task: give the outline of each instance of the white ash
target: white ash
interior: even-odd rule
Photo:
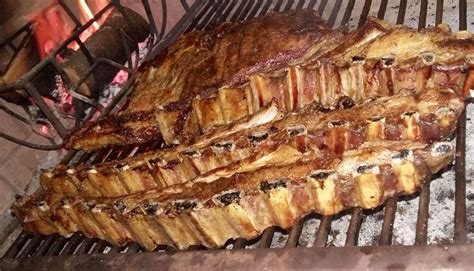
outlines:
[[[474,176],[474,169],[473,165],[474,161],[474,105],[470,104],[467,108],[467,113],[466,136],[466,194],[467,200],[466,204],[467,214],[468,238],[472,243],[474,240],[474,186],[473,182]]]
[[[283,248],[285,245],[288,239],[288,233],[284,231],[276,230],[273,236],[272,241],[270,247],[273,248]]]
[[[298,242],[300,247],[312,247],[314,243],[317,230],[319,227],[321,220],[317,217],[313,216],[309,216],[304,223],[303,229],[302,229],[299,241]]]

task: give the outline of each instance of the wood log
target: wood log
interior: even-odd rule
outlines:
[[[126,63],[127,57],[126,49],[123,44],[121,31],[127,35],[131,39],[125,38],[126,42],[131,50],[140,42],[144,41],[150,32],[148,23],[140,15],[128,8],[122,7],[123,15],[118,9],[114,9],[107,18],[102,26],[83,43],[93,58],[106,58],[122,64]],[[104,85],[110,83],[117,73],[118,69],[102,62],[87,79],[75,91],[92,99],[97,99]],[[63,67],[70,80],[70,86],[75,85],[87,72],[91,65],[85,55],[79,50],[78,50],[65,57]]]

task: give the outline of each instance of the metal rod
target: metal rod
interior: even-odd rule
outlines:
[[[430,190],[430,183],[428,179],[428,182],[424,184],[420,193],[419,199],[419,203],[416,228],[415,245],[422,245],[426,244],[427,238],[427,232],[429,213]]]
[[[425,28],[426,24],[427,11],[428,1],[428,0],[421,0],[420,11],[418,26],[418,30]]]
[[[250,19],[255,17],[258,11],[262,5],[263,4],[263,0],[258,0],[256,4],[253,8],[249,13],[247,17],[247,19]]]
[[[292,7],[293,3],[294,5],[294,0],[288,0],[287,4],[286,5],[283,10],[285,12],[289,11]]]
[[[346,25],[349,21],[352,14],[352,10],[353,10],[355,4],[355,0],[349,0],[348,4],[345,11],[343,18],[341,22],[341,25]]]
[[[259,248],[269,248],[271,244],[275,230],[275,227],[270,227],[266,229],[265,229],[261,237],[260,241],[258,245]]]
[[[381,2],[377,16],[378,18],[383,20],[385,16],[386,10],[388,4],[388,0],[382,0]]]
[[[454,242],[458,244],[462,244],[467,242],[467,232],[466,209],[466,163],[465,159],[466,141],[466,112],[464,111],[460,116],[458,120],[456,139],[455,180],[455,210],[454,217],[455,215],[454,234]]]
[[[33,255],[33,254],[41,243],[43,241],[44,237],[40,235],[35,235],[31,240],[20,254],[15,258],[25,259],[23,258],[28,258]]]
[[[237,238],[234,243],[233,248],[234,249],[241,249],[245,247],[247,242],[244,238]]]
[[[322,16],[327,5],[328,1],[329,0],[321,0],[321,2],[318,9],[318,13]]]
[[[323,216],[320,223],[319,228],[316,234],[316,238],[313,247],[323,247],[326,245],[327,239],[330,229],[332,220],[332,216]]]
[[[361,15],[360,16],[358,24],[358,28],[359,28],[364,25],[367,19],[370,9],[372,2],[372,0],[365,0]]]
[[[65,4],[64,0],[58,0],[58,3],[64,10],[71,19],[76,26],[76,28],[80,27],[82,25],[80,21],[70,9],[66,3]]]
[[[328,25],[332,28],[334,27],[335,23],[336,20],[340,9],[342,4],[342,0],[336,0],[336,1],[330,16],[328,20]]]
[[[26,243],[32,236],[32,234],[25,231],[22,231],[21,233],[14,242],[9,248],[3,257],[4,259],[9,258],[15,258],[17,255],[19,253]]]
[[[346,246],[353,246],[357,245],[358,237],[362,220],[362,209],[360,208],[354,208],[351,215],[351,219],[348,228],[346,235],[345,247]]]
[[[267,1],[260,11],[258,16],[262,16],[266,14],[268,11],[272,3],[272,1],[271,0],[267,0]]]
[[[383,221],[382,228],[379,240],[379,245],[391,245],[392,242],[393,226],[394,221],[397,208],[397,197],[393,197],[393,198],[388,199],[385,204],[384,211],[384,217]]]
[[[436,15],[435,24],[438,25],[442,23],[443,19],[443,4],[444,6],[443,0],[437,0],[436,9]]]
[[[49,107],[45,102],[42,97],[39,93],[37,89],[33,86],[31,82],[27,82],[24,84],[24,88],[33,99],[35,103],[46,116],[52,125],[56,130],[60,136],[61,138],[65,138],[66,134],[67,134],[67,130],[57,118]]]
[[[407,0],[400,0],[399,8],[399,12],[397,18],[397,24],[403,24],[405,16],[406,9],[407,5]]]
[[[285,245],[286,248],[292,247],[296,247],[298,244],[300,237],[302,229],[303,228],[305,219],[301,219],[297,224],[293,226],[289,233],[289,235],[287,241]]]
[[[84,235],[81,233],[76,233],[70,238],[69,242],[65,245],[64,249],[58,251],[57,254],[53,251],[52,250],[53,255],[58,255],[61,253],[61,255],[72,255],[85,239]]]

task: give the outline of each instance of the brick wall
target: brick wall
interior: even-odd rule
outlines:
[[[40,170],[39,165],[43,163],[48,156],[48,152],[44,151],[36,150],[18,145],[0,137],[0,238],[0,244],[5,243],[5,239],[17,226],[16,220],[9,215],[9,209],[14,200],[16,194],[23,195],[27,191],[35,191],[39,186],[37,179]],[[0,110],[0,131],[27,141],[40,144],[48,144],[49,142],[44,138],[32,132],[29,126],[13,118],[6,113]],[[19,114],[24,114],[21,109],[16,106],[8,105],[9,108]]]

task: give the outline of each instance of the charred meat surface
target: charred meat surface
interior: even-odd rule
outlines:
[[[375,18],[369,18],[365,26],[350,33],[345,33],[342,29],[328,30],[320,18],[310,11],[298,11],[287,14],[275,13],[243,23],[225,24],[210,32],[194,32],[182,37],[152,63],[145,65],[136,82],[136,86],[128,108],[119,114],[86,125],[72,135],[70,142],[72,147],[80,149],[92,149],[111,144],[127,144],[161,138],[168,144],[187,143],[193,141],[196,136],[260,111],[273,100],[277,101],[280,110],[284,112],[296,111],[313,102],[317,102],[325,109],[348,108],[378,97],[394,95],[406,90],[418,93],[427,87],[450,88],[465,96],[474,86],[473,73],[474,39],[471,33],[463,32],[453,33],[445,24],[419,31],[403,26],[392,26]],[[197,68],[200,72],[190,72]],[[250,48],[261,48],[256,51]]]
[[[302,158],[307,152],[316,151],[315,155],[323,155],[327,153],[340,154],[347,150],[356,149],[366,141],[387,140],[391,141],[410,140],[429,143],[450,138],[456,127],[457,119],[463,110],[464,106],[462,98],[457,94],[447,89],[432,89],[416,95],[410,92],[383,98],[347,109],[342,109],[325,113],[318,111],[318,107],[310,106],[298,112],[259,126],[245,125],[249,128],[230,133],[234,126],[230,126],[211,136],[203,136],[193,144],[179,146],[165,150],[159,150],[123,160],[97,164],[92,167],[81,166],[71,169],[61,166],[43,173],[41,177],[42,185],[45,190],[68,195],[97,196],[119,196],[149,189],[166,187],[174,184],[188,182],[211,182],[219,177],[231,175],[235,173],[255,170],[263,166],[291,163]]]
[[[37,194],[19,200],[13,207],[13,212],[27,230],[44,234],[58,233],[66,237],[77,231],[82,231],[88,236],[101,238],[120,246],[130,241],[137,241],[148,250],[152,250],[158,245],[167,245],[182,249],[195,245],[203,245],[207,247],[218,247],[224,245],[227,240],[240,237],[250,239],[256,237],[267,227],[276,225],[285,228],[291,227],[305,215],[312,212],[328,215],[336,214],[347,208],[358,207],[369,209],[381,205],[388,197],[415,193],[430,177],[452,161],[455,148],[449,143],[441,142],[431,145],[409,141],[383,142],[368,142],[355,150],[347,151],[342,155],[329,154],[322,159],[304,159],[289,165],[265,167],[257,171],[233,175],[229,178],[220,178],[211,183],[195,183],[190,186],[180,184],[164,189],[155,189],[115,198],[104,198],[64,197],[49,193]]]

